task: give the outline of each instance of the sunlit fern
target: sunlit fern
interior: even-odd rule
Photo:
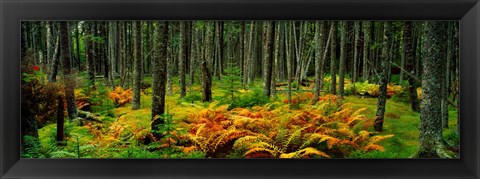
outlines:
[[[246,136],[238,139],[234,144],[234,148],[239,149],[246,148],[247,150],[244,154],[245,157],[258,156],[270,157],[275,158],[293,158],[308,157],[314,155],[330,158],[330,156],[323,152],[311,147],[301,148],[307,145],[300,145],[303,146],[298,148],[292,143],[295,141],[301,140],[302,135],[302,131],[310,126],[308,126],[298,129],[289,135],[285,137],[283,141],[279,143],[269,138],[262,134],[259,134],[251,136]]]

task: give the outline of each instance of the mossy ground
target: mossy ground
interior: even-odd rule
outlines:
[[[146,150],[139,150],[138,147],[142,146],[142,139],[150,132],[151,118],[151,88],[146,90],[141,97],[141,109],[137,110],[131,110],[131,104],[127,104],[123,106],[113,109],[114,117],[101,117],[102,122],[81,126],[67,122],[66,125],[66,150],[79,152],[77,146],[90,145],[95,145],[95,150],[84,152],[91,152],[82,157],[103,158],[118,158],[133,157],[142,158],[171,157],[183,157],[181,156],[173,156],[174,151],[166,151],[162,154],[157,153]],[[411,110],[408,100],[396,98],[392,98],[387,100],[383,134],[394,134],[395,136],[379,143],[386,148],[384,152],[376,151],[367,153],[361,152],[354,152],[349,156],[344,157],[357,158],[407,158],[412,156],[418,148],[418,131],[420,119],[420,114]],[[172,91],[174,92],[171,96],[166,96],[166,111],[174,115],[172,120],[177,121],[184,120],[188,115],[209,105],[209,103],[203,103],[199,101],[188,101],[180,98],[178,86],[174,85]],[[352,108],[367,108],[365,115],[370,118],[374,117],[377,106],[377,98],[354,95],[345,96],[344,102],[350,103]],[[458,146],[457,121],[457,108],[449,107],[449,128],[444,130],[445,139],[454,146]],[[41,143],[47,143],[51,142],[55,135],[56,124],[52,123],[44,127],[39,130],[39,136]],[[278,91],[276,97],[271,99],[270,104],[276,104],[270,106],[275,106],[282,105],[284,100],[287,99],[286,93]],[[219,87],[219,81],[214,81],[213,90],[213,99],[221,99],[223,94]],[[200,84],[196,82],[193,87],[187,87],[187,95],[201,92]],[[196,153],[186,157],[195,158],[202,158],[201,154]],[[261,81],[256,81],[254,85],[261,87]],[[151,82],[150,77],[145,77],[145,82]],[[189,110],[184,110],[187,105]],[[188,91],[192,88],[192,92]],[[293,94],[297,93],[293,90]]]

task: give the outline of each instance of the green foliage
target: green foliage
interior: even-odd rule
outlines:
[[[184,101],[193,103],[193,102],[197,101],[201,101],[202,99],[202,94],[200,92],[196,91],[191,91],[191,92],[186,94],[186,96],[182,99],[183,98],[179,98],[179,101]]]
[[[240,68],[237,67],[232,65],[229,65],[224,71],[224,75],[222,76],[220,89],[221,89],[224,94],[223,98],[222,99],[223,103],[227,104],[231,104],[235,103],[235,95],[239,93],[238,91],[241,87],[241,73]]]
[[[155,120],[162,120],[165,122],[162,124],[157,125],[158,130],[152,130],[152,133],[155,133],[162,137],[162,138],[159,142],[164,145],[165,145],[169,148],[173,147],[173,145],[179,143],[181,139],[180,138],[179,136],[184,133],[185,133],[185,131],[177,126],[177,124],[173,122],[173,115],[167,112],[161,115],[156,117],[157,119]]]
[[[90,108],[91,112],[100,114],[105,116],[114,117],[113,109],[115,109],[115,105],[113,101],[109,98],[109,93],[108,88],[104,83],[100,82],[95,84],[95,86],[89,84],[84,87],[81,93],[81,95],[86,96],[91,105]]]
[[[74,157],[79,158],[90,158],[92,157],[91,153],[95,150],[95,146],[91,144],[86,143],[81,140],[83,136],[81,134],[73,133],[71,135],[73,138],[73,145],[70,145],[70,147],[73,147],[73,155]],[[66,155],[70,157],[72,156],[72,155]]]
[[[460,142],[459,135],[458,133],[451,131],[453,132],[447,132],[444,136],[445,140],[452,146],[457,147],[455,146],[459,146]]]
[[[41,143],[39,139],[35,137],[27,135],[23,137],[23,143],[21,157],[24,158],[69,158],[76,157],[75,153],[73,153],[67,150],[63,147],[59,147],[55,142],[56,141],[50,141],[46,143]]]
[[[270,101],[269,97],[268,97],[263,94],[263,90],[260,88],[256,87],[251,91],[247,91],[243,93],[241,93],[235,101],[231,104],[230,103],[229,109],[238,108],[248,108],[256,106],[261,106],[270,102]]]
[[[32,70],[34,70],[30,73],[25,73],[27,72],[22,73],[22,81],[26,83],[30,83],[34,81],[38,81],[44,83],[46,80],[47,75],[37,66],[32,66]]]
[[[50,146],[44,146],[49,149],[45,150],[42,150],[42,146],[38,138],[34,137],[35,136],[25,135],[27,136],[23,136],[23,140],[21,157],[24,158],[46,158],[50,152],[52,147]]]

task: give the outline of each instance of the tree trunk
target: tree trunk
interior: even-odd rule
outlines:
[[[347,21],[343,21],[345,22],[341,23],[341,30],[342,28],[341,35],[340,54],[339,74],[339,84],[338,95],[339,99],[343,99],[344,91],[344,78],[346,65],[346,61],[347,51],[346,53],[347,43],[348,23]]]
[[[45,32],[46,38],[46,63],[49,64],[52,62],[53,62],[53,54],[52,54],[54,50],[55,42],[54,37],[52,31],[52,23],[51,21],[47,21],[46,28],[46,34]],[[23,40],[23,37],[22,38]]]
[[[218,24],[218,49],[219,47],[218,51],[219,73],[219,77],[223,74],[224,60],[223,55],[224,57],[224,35],[223,37],[224,29],[224,23],[223,21],[219,21]],[[242,53],[244,52],[242,49]],[[242,58],[243,60],[243,57]]]
[[[119,70],[120,72],[120,86],[125,87],[124,85],[127,83],[125,83],[126,73],[126,60],[127,62],[126,56],[127,58],[126,52],[126,48],[125,22],[119,22],[119,52],[120,66]]]
[[[57,37],[54,50],[53,56],[51,64],[49,78],[49,82],[56,82],[56,77],[58,72],[58,68],[60,61],[60,38],[58,35]]]
[[[186,21],[180,21],[180,36],[179,49],[180,47],[179,54],[179,64],[180,88],[180,98],[184,98],[186,95],[186,84],[185,80],[186,66],[186,57],[187,45],[186,26]]]
[[[133,89],[132,106],[132,110],[136,110],[140,108],[140,102],[141,94],[140,96],[141,76],[142,65],[141,56],[141,28],[140,21],[136,21],[132,24],[134,25],[133,32],[134,37],[133,38],[134,42],[133,46],[134,46],[133,50],[134,50],[133,54],[134,58],[133,71]]]
[[[312,100],[312,104],[314,104],[318,102],[320,96],[321,86],[321,81],[323,81],[323,73],[322,69],[323,65],[323,52],[326,47],[324,43],[324,41],[325,31],[323,31],[325,24],[325,22],[316,21],[315,24],[315,41],[316,47],[315,54],[316,52],[315,59],[315,80],[314,95],[314,99]]]
[[[195,67],[197,64],[195,63],[197,58],[198,58],[197,51],[197,34],[195,29],[194,31],[195,22],[192,22],[190,28],[191,26],[191,30],[190,35],[191,33],[190,42],[191,40],[190,47],[191,51],[190,52],[190,65],[188,71],[189,69],[190,80],[189,84],[190,88],[190,92],[192,91],[191,89],[193,85],[194,82],[195,84]]]
[[[301,38],[302,36],[300,33],[299,37],[301,39],[297,40],[297,34],[295,22],[294,20],[292,23],[293,36],[294,40],[294,44],[296,61],[295,79],[297,83],[297,90],[301,89],[300,88],[301,80],[301,65],[302,61],[301,54],[301,48],[299,44],[301,44],[303,39]],[[300,21],[300,32],[303,28],[302,27],[302,23]]]
[[[360,34],[360,21],[355,21],[354,24],[354,47],[353,67],[352,81],[353,85],[357,80],[358,72],[358,63],[359,51],[358,53]]]
[[[314,100],[312,102],[313,105],[319,101],[320,93],[323,88],[323,79],[325,60],[327,55],[328,49],[332,37],[333,29],[334,31],[334,26],[332,25],[329,31],[328,37],[325,43],[325,39],[327,25],[326,22],[321,22],[317,22],[317,26],[317,27],[321,27],[320,28],[319,32],[316,32],[316,36],[317,42],[319,45],[317,48],[316,53],[317,53],[316,57],[315,88]],[[320,23],[320,25],[318,25],[318,23]]]
[[[388,46],[390,41],[389,37],[390,29],[390,23],[392,22],[384,22],[384,30],[383,35],[381,57],[380,61],[381,65],[380,80],[380,86],[378,99],[377,110],[375,118],[375,122],[374,127],[376,131],[383,131],[383,126],[385,110],[387,93],[388,74],[388,70],[387,63],[389,62],[388,55]]]
[[[276,85],[278,70],[278,63],[280,56],[279,50],[280,42],[279,43],[280,37],[279,39],[280,35],[278,32],[280,31],[279,27],[280,28],[279,23],[276,23],[274,27],[273,27],[277,33],[275,33],[273,39],[274,43],[273,48],[274,49],[273,52],[274,58],[272,64],[272,78],[270,86],[271,96],[271,97],[275,97],[276,93]]]
[[[330,93],[335,95],[336,93],[336,53],[336,40],[337,22],[333,21],[332,23],[333,29],[332,38],[331,51],[330,68],[331,80],[330,89]]]
[[[244,63],[245,65],[245,35],[246,23],[245,21],[241,21],[240,24],[241,28],[240,35],[240,65],[242,78],[247,77],[243,74],[246,74],[246,69]],[[243,79],[242,81],[244,81]]]
[[[74,77],[71,71],[71,66],[70,45],[69,47],[70,42],[68,36],[68,22],[64,21],[60,21],[60,42],[61,56],[63,60],[63,75],[65,87],[65,96],[67,104],[67,109],[70,122],[76,117],[77,110],[76,108],[74,91],[75,85]]]
[[[205,22],[206,33],[205,42],[205,51],[204,58],[203,58],[201,66],[202,70],[202,101],[204,102],[211,101],[212,99],[212,93],[211,89],[212,85],[211,76],[209,68],[209,66],[207,63],[209,60],[213,58],[213,29],[211,29],[211,22]]]
[[[154,37],[150,34],[153,34],[152,27],[152,23],[151,21],[147,21],[146,23],[147,25],[145,37],[145,39],[144,56],[145,65],[144,69],[144,73],[149,74],[151,74],[152,57],[154,52],[153,53],[152,40]]]
[[[152,62],[153,67],[152,82],[152,88],[153,92],[152,97],[152,119],[151,130],[159,130],[159,125],[164,124],[164,120],[157,118],[164,113],[165,109],[166,78],[167,72],[167,62],[168,30],[168,21],[159,21],[154,27],[154,37],[155,41],[154,46],[154,56]],[[153,134],[157,135],[158,138],[158,134]]]
[[[420,119],[419,142],[419,147],[414,157],[423,158],[450,158],[451,156],[446,151],[442,134],[441,108],[442,94],[441,84],[445,82],[441,77],[444,70],[442,64],[444,59],[441,55],[441,49],[440,44],[444,43],[441,38],[444,34],[443,26],[445,22],[437,21],[426,21],[426,38],[425,45],[422,52],[425,56],[423,63],[422,95],[422,105]]]
[[[167,80],[166,95],[170,96],[173,95],[172,86],[172,81],[174,62],[175,55],[173,55],[173,47],[170,43],[167,47]],[[171,40],[172,38],[173,40],[173,28],[170,28],[168,33]]]
[[[281,81],[285,80],[285,70],[286,72],[285,63],[285,35],[284,37],[285,31],[285,22],[281,21],[278,22],[279,26],[279,33],[277,33],[279,37],[279,41],[278,54],[279,56],[277,62],[278,66],[277,67],[277,79],[279,79]]]
[[[371,38],[370,35],[370,22],[368,21],[364,21],[363,28],[364,35],[363,52],[363,80],[366,81],[369,79],[369,69],[368,64],[370,48],[370,43],[369,43]]]
[[[64,140],[64,102],[63,97],[62,95],[58,95],[57,98],[57,120],[56,141],[59,142],[60,142]]]
[[[410,72],[411,74],[415,74],[414,65],[414,59],[415,61],[414,54],[413,41],[416,38],[412,38],[412,23],[411,21],[407,21],[404,25],[404,30],[403,34],[404,40],[404,55],[406,66],[406,70]],[[413,76],[409,75],[408,78],[409,86],[408,91],[409,89],[409,96],[411,107],[412,110],[416,112],[420,112],[419,103],[417,95],[417,85],[415,80]]]
[[[287,31],[287,33],[285,33],[286,38],[287,52],[286,50],[287,62],[287,71],[288,91],[287,96],[288,98],[288,103],[290,104],[292,103],[291,92],[292,71],[293,63],[293,37],[292,28],[293,26],[289,24],[293,24],[291,20],[288,24],[285,24],[285,28]]]
[[[75,25],[75,31],[76,41],[75,39],[76,43],[76,57],[78,62],[77,66],[77,70],[79,71],[82,70],[80,55],[80,46],[79,39],[80,41],[79,34],[79,26],[80,22],[77,22]],[[48,46],[47,48],[49,48]]]
[[[253,77],[254,71],[252,67],[253,63],[254,53],[253,46],[254,41],[252,40],[256,37],[254,37],[255,27],[255,22],[253,21],[252,20],[250,28],[249,43],[249,48],[247,58],[247,63],[244,65],[247,66],[243,69],[249,69],[245,71],[243,83],[244,89],[248,81],[248,85],[253,83]],[[248,77],[248,80],[247,79]]]
[[[452,34],[454,30],[450,26],[452,25],[451,22],[446,22],[447,26],[444,31],[447,35],[442,37],[444,38],[443,42],[448,42],[445,44],[443,43],[439,45],[441,45],[443,50],[441,50],[441,53],[446,56],[444,58],[446,62],[441,64],[445,64],[444,65],[445,72],[441,74],[443,74],[443,78],[444,82],[442,84],[442,124],[443,128],[448,128],[449,123],[448,118],[448,99],[449,93],[448,95],[449,87],[448,89],[449,77],[451,56],[452,42],[451,40]]]
[[[272,74],[272,67],[274,56],[273,57],[274,45],[275,21],[269,21],[265,22],[267,26],[266,41],[266,47],[264,53],[264,95],[270,97],[271,93],[271,88]]]
[[[85,41],[85,45],[86,57],[87,65],[88,77],[91,84],[89,85],[94,85],[95,79],[95,75],[94,56],[94,47],[92,39],[92,37],[94,34],[94,30],[92,27],[92,22],[85,22]]]
[[[115,70],[114,65],[116,61],[117,55],[116,50],[117,38],[116,40],[117,31],[117,27],[116,23],[118,22],[111,21],[110,23],[109,21],[109,42],[108,51],[109,53],[110,71],[109,79],[112,89],[113,90],[115,86],[114,79],[114,74]]]

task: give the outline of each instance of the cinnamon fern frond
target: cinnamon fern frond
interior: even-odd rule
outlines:
[[[280,158],[302,158],[310,156],[315,155],[321,156],[327,158],[331,158],[330,156],[323,152],[316,149],[312,147],[308,147],[294,152],[288,153],[284,153],[280,155]]]

